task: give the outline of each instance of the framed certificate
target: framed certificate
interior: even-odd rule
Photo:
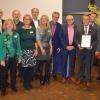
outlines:
[[[84,48],[90,48],[91,46],[91,35],[82,35],[81,43],[81,47]]]

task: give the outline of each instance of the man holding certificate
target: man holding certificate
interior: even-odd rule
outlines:
[[[83,23],[78,29],[78,33],[79,33],[77,38],[78,46],[79,50],[78,48],[79,63],[79,72],[78,77],[79,81],[76,83],[79,84],[83,82],[87,87],[90,87],[91,75],[91,62],[92,60],[91,55],[92,51],[97,44],[97,33],[93,27],[89,24],[90,20],[90,16],[88,15],[83,15]]]

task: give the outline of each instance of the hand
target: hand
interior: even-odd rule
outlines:
[[[93,49],[92,48],[92,45],[90,48],[86,48],[89,50]]]
[[[1,61],[1,66],[5,66],[5,61]]]
[[[21,59],[18,59],[18,64],[20,64],[21,63]]]
[[[45,49],[42,49],[41,51],[43,56],[47,55],[46,54],[46,53]]]
[[[81,44],[78,44],[78,48],[81,50],[83,50],[83,48],[79,45]]]
[[[50,54],[51,56],[53,51],[51,46],[50,50]]]
[[[75,47],[73,46],[71,46],[72,51]]]
[[[60,53],[61,49],[59,47],[57,50],[57,53]]]
[[[74,49],[74,46],[67,46],[66,49],[70,51]]]
[[[38,54],[38,50],[35,50],[34,53],[35,58]]]

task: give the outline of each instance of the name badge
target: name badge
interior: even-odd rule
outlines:
[[[17,35],[14,35],[14,38],[17,38]]]
[[[30,30],[30,34],[33,34],[35,32],[31,31]]]

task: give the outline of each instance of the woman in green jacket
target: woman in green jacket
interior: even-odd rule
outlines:
[[[18,62],[22,61],[20,60],[21,58],[21,52],[20,41],[19,34],[13,31],[16,29],[14,22],[10,19],[7,19],[4,24],[4,28],[5,32],[3,32],[0,36],[0,62],[1,66],[0,68],[0,72],[1,76],[0,74],[1,80],[1,95],[3,95],[3,97],[6,93],[7,74],[8,70],[7,70],[9,67],[10,71],[10,79],[11,83],[10,84],[12,91],[17,92],[16,83],[16,58],[18,58]]]

